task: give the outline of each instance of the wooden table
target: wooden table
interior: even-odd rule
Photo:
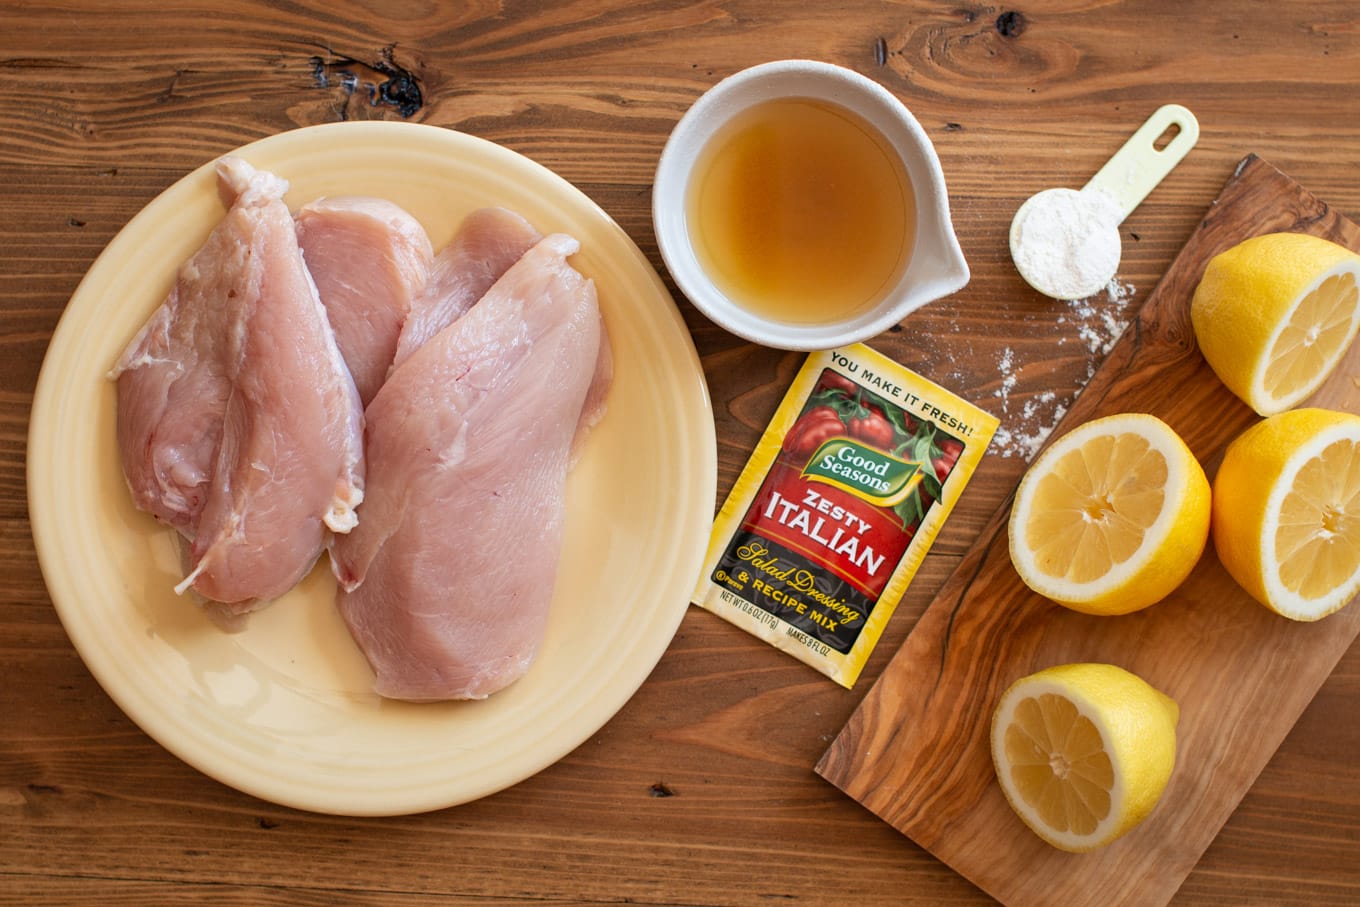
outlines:
[[[31,904],[183,903],[404,905],[421,903],[868,904],[988,903],[986,895],[812,773],[812,767],[993,511],[1004,503],[1035,445],[1077,395],[1245,153],[1256,152],[1353,219],[1360,215],[1360,24],[1353,2],[1035,3],[1015,9],[969,3],[747,2],[387,3],[381,16],[349,3],[196,3],[21,3],[0,7],[0,196],[0,561],[0,903]],[[289,811],[218,784],[177,760],[140,731],[93,681],[57,620],[42,580],[28,527],[24,475],[29,406],[45,349],[68,298],[97,253],[142,206],[189,170],[244,142],[300,126],[346,119],[405,119],[457,129],[498,142],[551,167],[606,208],[661,271],[650,221],[650,181],[669,128],[706,87],[745,66],[787,56],[841,63],[881,82],[911,107],[939,150],[972,280],[965,290],[920,312],[870,344],[998,415],[1003,430],[901,605],[855,691],[848,691],[706,612],[691,609],[653,675],[614,720],[559,763],[499,795],[433,814],[361,821]],[[1178,893],[1176,904],[1360,904],[1360,652],[1353,646]],[[1014,272],[1005,243],[1010,218],[1021,200],[1045,186],[1080,186],[1154,108],[1169,101],[1188,105],[1203,126],[1198,147],[1123,225],[1122,293],[1094,311],[1037,297]],[[676,293],[708,377],[716,417],[721,501],[802,358],[748,345],[710,324]]]

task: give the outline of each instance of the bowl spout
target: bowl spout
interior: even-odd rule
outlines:
[[[908,268],[906,298],[909,302],[908,312],[928,303],[961,290],[970,280],[970,271],[950,219],[946,201],[921,227],[911,262]]]

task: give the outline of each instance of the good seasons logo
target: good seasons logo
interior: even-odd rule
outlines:
[[[819,446],[802,472],[802,478],[831,485],[878,506],[892,507],[906,499],[923,480],[922,463],[902,459],[858,443],[852,439],[841,437],[828,440]]]

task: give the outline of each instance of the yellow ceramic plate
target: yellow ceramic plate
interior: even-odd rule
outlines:
[[[245,631],[227,635],[171,590],[180,575],[173,533],[132,507],[116,449],[114,387],[105,376],[126,343],[168,292],[176,270],[222,216],[210,163],[183,178],[139,213],[105,249],[69,302],[46,356],[35,396],[28,451],[31,524],[46,583],[65,628],[93,675],[126,713],[163,746],[208,775],[257,797],[308,810],[356,815],[409,813],[458,804],[512,785],[556,761],[605,724],[637,689],[663,654],[684,614],[710,529],[716,477],[714,429],[707,391],[693,344],[667,290],[629,237],[584,194],[534,162],[486,141],[434,127],[378,121],[310,127],[252,143],[235,153],[291,181],[291,207],[323,195],[369,194],[394,200],[416,215],[439,247],[471,209],[495,203],[520,212],[544,232],[563,230],[581,239],[574,266],[595,280],[617,361],[608,411],[569,479],[566,543],[546,642],[527,676],[484,702],[415,705],[382,700],[370,692],[371,673],[333,608],[334,586],[324,562],[292,593],[252,617]]]

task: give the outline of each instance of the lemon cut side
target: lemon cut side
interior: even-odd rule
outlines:
[[[1248,239],[1211,259],[1190,303],[1192,324],[1202,354],[1225,385],[1262,416],[1273,415],[1299,404],[1322,385],[1350,346],[1360,328],[1360,255],[1328,240],[1306,234],[1274,233]]]
[[[1084,424],[1054,442],[1028,469],[1017,490],[1009,523],[1011,559],[1021,578],[1032,590],[1074,610],[1101,615],[1123,614],[1149,606],[1172,592],[1193,570],[1207,542],[1210,518],[1210,487],[1199,462],[1178,435],[1164,422],[1149,414],[1131,413],[1108,416]]]
[[[1017,680],[1000,698],[991,726],[991,750],[997,777],[1005,797],[1021,820],[1049,844],[1065,851],[1086,852],[1110,843],[1141,823],[1160,800],[1174,768],[1179,707],[1175,701],[1130,672],[1110,664],[1059,665]]]
[[[1276,612],[1294,620],[1315,621],[1340,609],[1360,593],[1360,415],[1307,407],[1273,416],[1249,428],[1228,446],[1214,483],[1212,521],[1216,552],[1227,571],[1254,598]]]

